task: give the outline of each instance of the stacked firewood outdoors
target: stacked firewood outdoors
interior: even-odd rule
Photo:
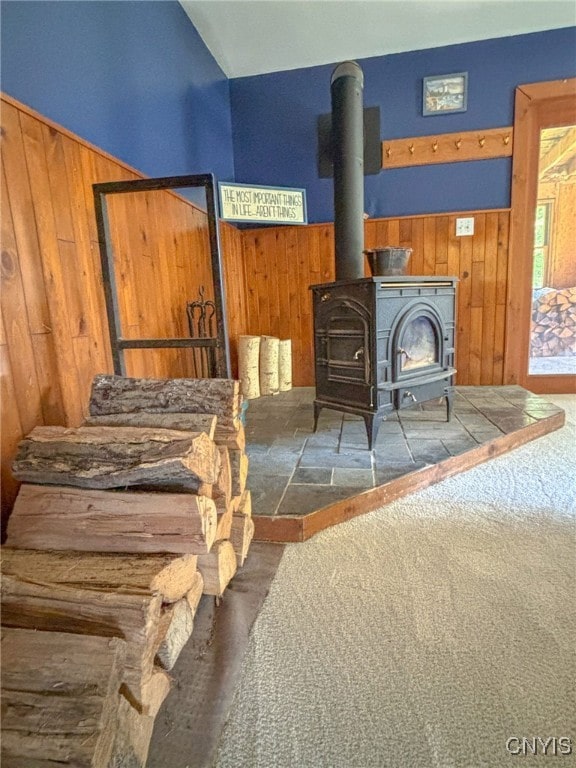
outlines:
[[[144,380],[102,375],[93,380],[89,419],[81,428],[37,427],[21,442],[13,467],[15,476],[23,482],[8,525],[7,545],[2,551],[2,744],[2,766],[15,767],[49,765],[133,767],[145,765],[155,716],[170,687],[169,672],[192,632],[194,615],[202,594],[221,597],[237,568],[244,563],[253,534],[244,429],[239,418],[241,402],[238,381],[218,379]]]
[[[576,287],[572,287],[557,290],[548,288],[535,291],[532,309],[531,343],[530,352],[532,357],[573,356],[576,352]]]

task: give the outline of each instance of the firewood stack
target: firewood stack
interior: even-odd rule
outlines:
[[[156,714],[170,687],[169,672],[192,632],[194,615],[202,594],[221,597],[237,568],[244,563],[253,534],[244,429],[239,419],[241,401],[238,382],[229,380],[145,380],[103,375],[93,380],[89,420],[80,428],[37,427],[20,443],[13,474],[23,482],[8,524],[8,540],[2,556],[2,757],[4,765],[144,766]]]
[[[531,342],[530,348],[532,357],[571,356],[576,354],[576,288],[572,287],[559,290],[551,289],[543,289],[539,291],[533,301],[532,314]]]

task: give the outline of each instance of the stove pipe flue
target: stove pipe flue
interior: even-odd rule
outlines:
[[[332,130],[332,150],[334,185],[334,223],[336,280],[352,280],[364,277],[364,185],[363,72],[355,61],[346,61],[337,66],[331,78]]]

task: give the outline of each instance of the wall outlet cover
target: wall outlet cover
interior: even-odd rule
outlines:
[[[472,236],[474,233],[474,217],[458,217],[456,220],[456,236]]]

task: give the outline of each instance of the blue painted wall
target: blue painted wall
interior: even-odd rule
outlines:
[[[306,188],[310,222],[333,220],[333,181],[317,177],[317,116],[330,111],[330,78],[333,65],[227,80],[178,3],[171,1],[11,1],[1,3],[1,84],[2,90],[150,176],[213,172],[218,179]],[[572,28],[360,60],[365,76],[364,105],[381,107],[382,139],[512,125],[514,90],[518,84],[576,76],[576,28]],[[366,177],[366,211],[373,217],[509,206],[511,161],[503,159],[392,170]],[[469,72],[468,110],[463,114],[422,117],[422,77],[461,71]]]
[[[229,83],[179,4],[170,0],[141,2],[123,1],[49,2],[3,2],[1,8],[1,85],[3,91],[150,176],[213,172],[221,179],[234,179]]]
[[[364,106],[380,106],[382,138],[395,138],[508,126],[513,123],[514,89],[519,84],[576,76],[576,32],[573,28],[358,60],[364,72]],[[330,111],[330,77],[335,65],[330,65],[231,80],[231,93],[236,181],[306,188],[310,222],[324,222],[333,220],[333,187],[331,179],[319,179],[317,172],[317,116]],[[365,209],[372,217],[505,207],[510,205],[511,160],[505,159],[389,170],[365,179]],[[469,72],[468,110],[463,114],[422,117],[422,77],[447,73]]]

